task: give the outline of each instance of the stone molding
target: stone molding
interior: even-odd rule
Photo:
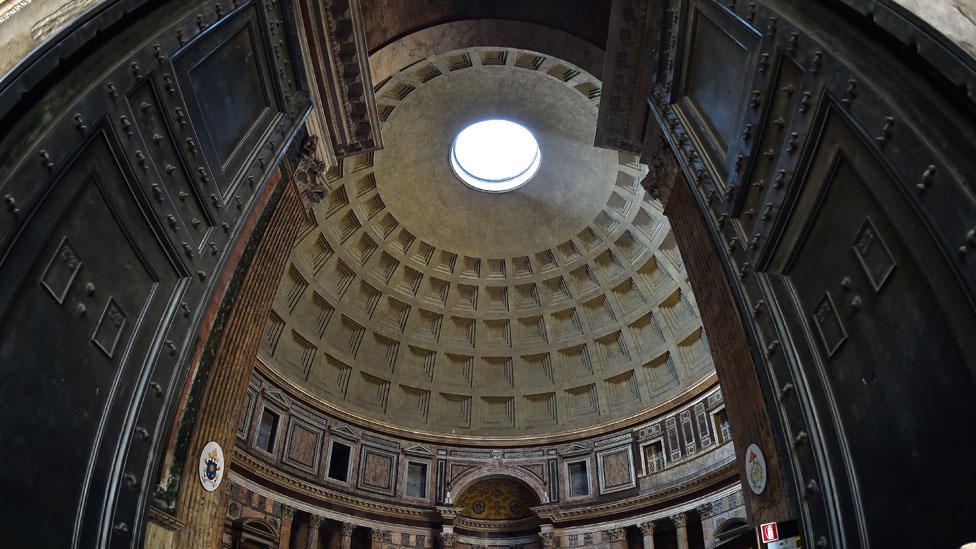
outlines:
[[[712,517],[713,511],[713,506],[711,502],[708,502],[697,507],[696,509],[701,519],[707,519]]]
[[[543,547],[559,547],[559,539],[558,535],[554,532],[543,532],[538,535],[541,539]]]
[[[327,130],[330,140],[326,148],[329,158],[325,160],[331,165],[343,157],[383,148],[369,65],[360,0],[298,0],[296,8],[300,26],[299,39],[306,68],[309,72],[309,85],[319,127]]]
[[[503,465],[500,461],[492,464],[472,468],[463,472],[452,480],[448,489],[446,499],[447,503],[453,503],[455,497],[463,493],[468,486],[482,479],[497,476],[507,476],[515,478],[527,484],[536,494],[543,505],[549,503],[549,495],[546,486],[536,477],[523,469],[510,465]]]
[[[389,517],[432,523],[451,522],[456,516],[456,507],[440,506],[433,510],[398,505],[359,497],[334,491],[324,486],[314,485],[283,472],[260,461],[246,452],[237,449],[234,455],[235,459],[231,473],[237,478],[235,470],[239,469],[263,478],[284,489],[298,493],[321,502],[324,507],[349,509],[353,513],[362,512]],[[671,489],[608,503],[561,509],[554,504],[532,508],[539,518],[557,524],[570,521],[597,520],[601,517],[631,512],[659,505],[664,502],[700,491],[709,485],[736,474],[737,464],[731,463],[723,467]],[[268,496],[277,501],[283,501],[273,490],[268,490]],[[700,503],[692,502],[691,507]],[[335,520],[345,521],[342,517]]]
[[[644,129],[642,123],[647,118],[648,108],[646,100],[649,91],[656,50],[652,46],[655,39],[655,25],[657,6],[645,0],[624,0],[612,3],[603,77],[604,89],[601,99],[597,134],[595,140],[597,146],[637,153],[641,152]]]

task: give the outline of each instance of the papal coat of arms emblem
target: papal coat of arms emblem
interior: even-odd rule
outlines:
[[[206,491],[214,491],[219,485],[222,479],[224,470],[224,456],[221,447],[215,442],[211,440],[204,448],[201,453],[199,463],[199,475],[201,483]]]
[[[761,450],[756,444],[750,444],[746,451],[745,460],[746,478],[752,492],[758,495],[762,493],[765,489],[767,478],[767,473],[765,460]]]

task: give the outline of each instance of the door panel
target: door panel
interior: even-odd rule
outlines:
[[[172,512],[187,448],[174,442],[164,472],[161,466],[165,446],[181,436],[172,432],[184,385],[191,384],[189,363],[214,296],[243,230],[270,204],[279,163],[301,126],[310,102],[293,68],[300,64],[289,0],[249,0],[206,6],[183,0],[129,4],[108,0],[97,10],[89,10],[0,89],[0,273],[0,465],[4,547],[140,547],[144,517],[150,502],[163,512]],[[193,425],[192,408],[185,423]]]
[[[767,442],[788,478],[794,512],[803,522],[805,542],[818,547],[955,547],[972,540],[976,476],[970,474],[971,434],[976,415],[976,202],[969,176],[976,172],[976,102],[953,86],[973,80],[976,69],[952,48],[933,40],[932,30],[876,1],[854,8],[875,17],[863,17],[838,5],[853,2],[723,2],[716,0],[666,0],[667,24],[657,33],[661,55],[650,103],[658,128],[669,141],[710,233],[751,344],[753,363],[716,366],[720,380],[758,377],[762,395],[743,395],[743,402],[762,401],[777,439]],[[710,128],[735,128],[724,169],[702,121],[718,112],[735,118]],[[728,36],[755,34],[756,40],[738,40],[748,51],[745,62],[737,61],[699,19],[704,14]],[[746,497],[751,512],[765,520],[780,520],[766,494]],[[733,425],[744,447],[753,440],[741,440],[754,425]],[[700,56],[725,60],[704,69]],[[727,84],[727,93],[712,93]]]
[[[921,228],[922,224],[892,180],[843,118],[831,107],[810,168],[778,254],[788,258],[781,273],[788,289],[780,298],[805,325],[804,333],[816,355],[799,363],[820,416],[825,445],[835,467],[836,495],[857,520],[844,524],[849,545],[877,543],[881,546],[897,546],[909,540],[940,545],[955,540],[935,516],[952,517],[976,487],[974,479],[961,474],[969,460],[965,453],[945,452],[936,468],[927,453],[919,450],[920,441],[949,441],[972,429],[976,414],[964,399],[949,397],[976,390],[966,368],[972,318],[954,321],[947,311],[956,284]],[[910,522],[890,522],[903,506],[904,485],[895,478],[910,482],[913,496],[930,505],[935,515]],[[936,544],[930,532],[940,528],[946,537]]]
[[[717,172],[725,176],[730,148],[738,141],[737,133],[745,100],[748,71],[759,37],[746,25],[712,2],[694,0],[689,7],[686,63],[682,77],[679,106]]]
[[[270,83],[265,55],[265,47],[258,27],[258,14],[253,6],[240,12],[224,25],[187,46],[174,61],[192,122],[201,139],[222,196],[227,196],[246,155],[272,125],[279,106]]]
[[[2,282],[0,341],[0,431],[5,434],[0,482],[3,487],[3,515],[35,546],[69,546],[76,519],[76,501],[81,511],[99,517],[118,475],[114,469],[115,449],[131,433],[132,426],[125,425],[126,413],[137,384],[159,349],[159,338],[173,309],[182,278],[150,226],[103,134],[96,137],[69,168],[27,226],[0,274]],[[86,529],[79,540],[81,546],[93,546],[98,538],[95,529]],[[44,509],[22,505],[39,499]]]

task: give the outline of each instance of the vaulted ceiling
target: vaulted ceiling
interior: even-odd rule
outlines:
[[[359,419],[387,427],[446,436],[502,437],[552,435],[618,427],[667,409],[671,401],[710,382],[714,371],[698,312],[668,223],[659,204],[638,184],[647,171],[632,154],[594,147],[601,80],[562,58],[514,48],[476,47],[454,50],[413,63],[381,83],[375,94],[385,148],[345,159],[328,173],[328,195],[313,207],[317,225],[297,244],[272,312],[262,357],[273,370],[316,398]],[[518,190],[502,194],[478,192],[461,183],[450,170],[447,153],[456,134],[468,124],[486,118],[508,118],[534,131],[544,160],[536,177]]]
[[[509,477],[497,477],[478,481],[467,488],[454,502],[455,506],[461,510],[460,514],[465,517],[484,520],[514,520],[531,516],[531,507],[538,504],[538,497],[524,484]]]
[[[463,0],[363,0],[362,5],[367,44],[371,53],[406,35],[434,25],[468,19],[499,19],[541,24],[570,33],[602,49],[606,43],[611,1],[607,0],[534,0],[530,1],[492,0],[474,2]]]

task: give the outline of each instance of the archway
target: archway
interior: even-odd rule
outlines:
[[[965,538],[973,486],[965,451],[944,451],[976,418],[972,404],[976,289],[974,203],[968,175],[976,172],[972,146],[976,118],[971,91],[976,62],[895,2],[835,0],[810,9],[799,1],[739,2],[652,2],[647,50],[661,54],[641,68],[653,92],[634,86],[630,99],[610,88],[583,93],[605,97],[607,105],[653,105],[633,122],[662,132],[682,171],[672,211],[683,214],[686,239],[676,234],[686,264],[695,266],[716,355],[730,349],[722,327],[738,331],[742,353],[718,361],[738,451],[757,441],[766,453],[769,481],[763,493],[745,492],[750,511],[759,520],[795,515],[817,546],[956,545]],[[8,522],[20,524],[8,544],[38,546],[139,544],[148,508],[201,529],[200,540],[219,528],[220,497],[205,496],[193,473],[199,439],[222,439],[230,466],[238,413],[209,407],[203,391],[210,385],[216,401],[238,403],[246,390],[250,362],[235,363],[232,376],[215,369],[202,342],[255,322],[224,325],[227,311],[269,292],[241,293],[245,272],[260,290],[275,280],[286,259],[253,251],[266,227],[270,249],[289,249],[300,206],[280,182],[279,160],[294,141],[310,103],[295,42],[271,38],[296,32],[289,2],[245,2],[204,11],[188,5],[107,0],[51,35],[0,82],[2,233],[3,386],[0,431],[15,434],[1,450]],[[517,478],[547,503],[545,484],[528,473],[489,467],[486,471]],[[225,114],[222,93],[194,93],[195,88],[239,90],[248,97]],[[622,63],[621,83],[632,79],[634,58],[608,55]],[[483,472],[458,479],[450,494],[462,494]],[[907,490],[891,478],[925,478]],[[519,38],[548,42],[549,36],[523,32]]]
[[[730,517],[720,523],[713,534],[713,543],[722,544],[734,539],[740,540],[744,539],[740,535],[750,530],[748,523],[744,518],[736,517]]]
[[[273,525],[263,520],[245,518],[235,522],[233,525],[233,549],[269,549],[278,546],[279,533],[277,528]]]
[[[549,495],[542,481],[530,473],[519,468],[498,463],[488,466],[472,468],[462,473],[452,480],[444,501],[449,504],[455,503],[458,496],[467,490],[471,485],[488,478],[503,477],[509,477],[521,482],[530,488],[537,495],[539,505],[549,503]]]
[[[452,526],[456,544],[461,546],[490,544],[494,546],[525,546],[538,542],[540,519],[531,509],[540,503],[540,498],[535,489],[522,480],[509,475],[494,474],[478,478],[466,484],[454,500],[454,507],[457,513]]]

